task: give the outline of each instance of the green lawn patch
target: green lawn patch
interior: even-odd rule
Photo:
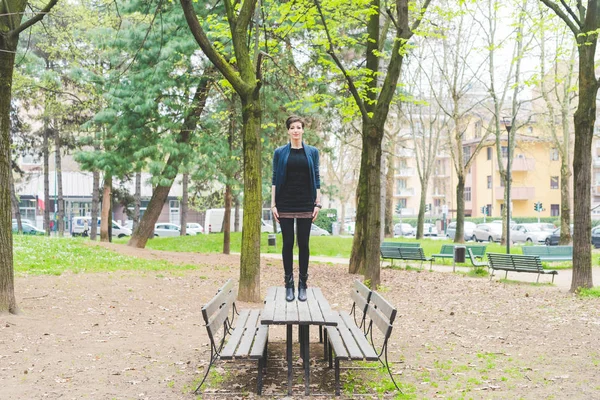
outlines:
[[[68,271],[73,273],[90,272],[102,272],[122,270],[136,270],[155,271],[170,270],[193,269],[198,267],[190,265],[177,265],[161,260],[149,260],[121,255],[109,250],[84,243],[84,239],[36,236],[14,235],[13,239],[14,261],[15,274],[23,274],[42,275],[46,274],[53,275],[59,275]]]

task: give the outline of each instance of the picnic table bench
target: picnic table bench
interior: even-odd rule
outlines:
[[[292,325],[298,325],[299,329],[300,355],[302,356],[305,380],[305,395],[310,395],[310,372],[309,329],[310,325],[323,326],[333,326],[337,324],[336,313],[332,311],[320,288],[311,286],[307,290],[307,301],[301,302],[296,299],[290,302],[286,301],[285,287],[268,287],[263,311],[260,318],[260,322],[265,328],[269,325],[286,325],[286,347],[288,390],[288,395],[292,395],[293,368],[292,361]]]
[[[477,258],[481,259],[485,256],[486,246],[478,245],[463,245],[447,244],[443,244],[438,254],[434,254],[431,256],[435,259],[440,258],[454,258],[454,250],[455,246],[461,246],[466,247],[467,250],[471,249],[473,256]]]
[[[337,326],[328,326],[325,331],[324,338],[324,346],[325,354],[328,359],[330,369],[335,362],[335,395],[340,396],[340,361],[353,361],[357,360],[370,361],[379,361],[386,367],[394,385],[399,389],[392,375],[387,358],[387,344],[392,331],[392,326],[397,313],[396,309],[379,294],[369,289],[359,281],[355,281],[351,293],[353,303],[350,313],[343,311],[338,312],[336,316],[338,320]],[[378,329],[383,336],[381,346],[376,346],[373,340],[373,329]]]
[[[533,255],[504,254],[500,253],[487,253],[489,263],[488,265],[491,270],[490,281],[494,275],[494,270],[502,270],[506,272],[505,276],[505,280],[508,272],[521,272],[536,273],[538,274],[536,282],[539,282],[539,276],[542,274],[552,274],[552,284],[558,272],[554,270],[544,270],[539,256]]]
[[[202,314],[210,341],[211,352],[210,361],[203,378],[194,393],[197,393],[207,377],[211,367],[218,360],[251,360],[258,361],[257,394],[261,395],[262,389],[263,370],[266,369],[268,333],[268,326],[260,325],[260,310],[254,309],[243,309],[238,312],[235,305],[237,297],[237,291],[231,278],[219,289],[217,293],[207,304],[202,307]]]
[[[543,261],[571,261],[573,257],[573,246],[547,246],[543,245],[541,246],[523,246],[522,251],[524,255],[534,255],[539,257]]]

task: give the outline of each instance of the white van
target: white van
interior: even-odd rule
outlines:
[[[91,217],[85,217],[79,216],[73,218],[71,226],[71,236],[89,236],[89,233],[91,221]],[[131,229],[122,226],[113,220],[112,231],[112,235],[121,238],[125,236],[130,236],[132,233]],[[98,235],[100,230],[101,221],[102,220],[98,219]]]
[[[205,220],[204,233],[218,233],[222,232],[225,210],[223,207],[218,209],[209,209],[206,211]],[[230,217],[230,231],[234,233],[235,215],[235,209],[232,207]],[[240,230],[242,229],[243,219],[243,209],[239,209],[239,222]]]

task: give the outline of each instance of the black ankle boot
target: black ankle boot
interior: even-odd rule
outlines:
[[[289,303],[290,302],[295,300],[294,288],[294,284],[293,275],[285,275],[285,281],[286,295],[286,299]]]
[[[299,277],[298,294],[298,300],[303,302],[307,300],[307,292],[306,294],[307,285],[306,283],[308,278],[308,274],[304,275],[301,274]]]

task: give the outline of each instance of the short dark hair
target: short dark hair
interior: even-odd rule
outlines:
[[[292,115],[288,117],[285,123],[286,124],[286,128],[289,129],[292,123],[296,122],[300,122],[302,124],[302,128],[304,128],[305,124],[305,121],[300,116],[294,115]]]

